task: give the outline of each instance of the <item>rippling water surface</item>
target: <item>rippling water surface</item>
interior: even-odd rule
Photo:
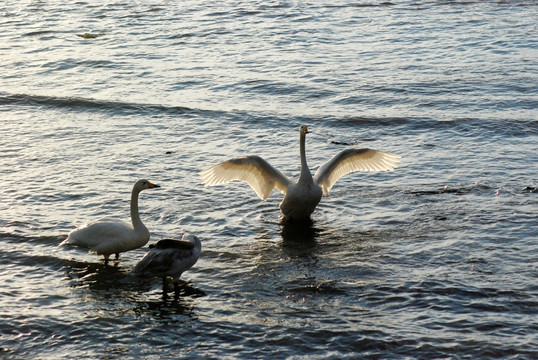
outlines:
[[[2,185],[0,189],[0,357],[13,358],[337,358],[536,358],[538,354],[537,213],[538,76],[537,9],[535,1],[264,1],[128,1],[25,1],[0,3],[0,119]],[[204,189],[197,172],[236,155],[258,154],[289,176],[299,176],[298,126],[308,124],[313,133],[306,139],[308,162],[313,169],[347,146],[365,146],[402,155],[400,167],[389,173],[355,173],[342,178],[314,212],[312,225],[300,228],[281,225],[278,206],[282,196],[277,190],[263,203],[244,182]],[[162,297],[160,279],[135,279],[129,273],[147,249],[142,248],[122,254],[120,264],[107,266],[96,256],[82,249],[57,246],[77,224],[107,216],[128,219],[130,190],[135,180],[144,177],[163,187],[140,194],[141,217],[152,233],[150,242],[192,231],[202,239],[203,249],[199,262],[181,278],[189,283],[180,297]]]

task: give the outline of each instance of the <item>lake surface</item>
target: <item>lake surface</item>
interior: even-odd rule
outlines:
[[[538,357],[538,202],[536,189],[538,176],[538,7],[535,1],[177,1],[24,1],[0,3],[0,167],[2,174],[0,221],[0,357],[10,359],[240,358],[343,359],[370,358],[530,359]],[[340,151],[355,145],[399,154],[403,159],[395,172],[353,173],[341,178],[313,215],[310,227],[283,226],[278,206],[283,196],[276,190],[264,203],[245,182],[204,188],[197,172],[234,156],[258,154],[289,176],[297,178],[300,170],[298,138],[300,124],[309,125],[306,147],[309,164],[313,170]],[[163,297],[160,278],[137,279],[129,274],[148,246],[122,254],[119,264],[105,265],[100,257],[78,248],[57,246],[75,226],[107,216],[128,220],[131,186],[141,177],[163,186],[140,194],[141,218],[152,234],[149,244],[190,231],[203,239],[202,257],[182,278],[188,283],[180,297]]]

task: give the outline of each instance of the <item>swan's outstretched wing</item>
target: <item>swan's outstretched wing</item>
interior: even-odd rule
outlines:
[[[259,156],[246,156],[225,161],[200,172],[201,179],[205,186],[210,186],[222,184],[235,180],[243,181],[248,183],[262,200],[266,200],[275,187],[283,193],[286,193],[290,180],[284,175]]]
[[[394,170],[401,158],[400,156],[384,152],[366,148],[353,148],[344,150],[339,153],[320,167],[316,172],[314,176],[314,180],[322,189],[324,195],[327,195],[332,187],[339,178],[351,172],[358,171],[383,171]]]

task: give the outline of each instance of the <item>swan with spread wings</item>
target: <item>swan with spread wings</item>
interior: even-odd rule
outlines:
[[[200,172],[201,179],[205,186],[210,186],[222,184],[235,180],[247,182],[262,200],[266,200],[275,187],[285,195],[280,205],[280,209],[285,219],[291,219],[300,220],[309,219],[324,194],[328,195],[330,190],[339,178],[347,174],[356,171],[392,171],[401,160],[400,156],[377,150],[366,148],[352,148],[343,150],[318,168],[313,177],[307,164],[305,150],[305,143],[306,135],[309,131],[307,126],[303,125],[300,129],[300,146],[301,172],[297,182],[290,179],[259,156],[245,156],[228,160],[208,168]]]

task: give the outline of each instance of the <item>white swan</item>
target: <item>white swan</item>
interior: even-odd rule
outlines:
[[[138,197],[140,192],[145,189],[156,188],[161,187],[141,178],[134,184],[131,196],[130,209],[132,225],[123,221],[112,219],[102,219],[92,223],[87,224],[70,232],[67,238],[59,245],[74,245],[89,248],[91,252],[104,256],[105,263],[107,263],[111,254],[115,254],[117,260],[119,256],[119,253],[135,249],[143,246],[148,242],[150,235],[149,231],[140,219],[138,207]]]
[[[201,250],[201,242],[197,236],[189,234],[184,234],[182,240],[170,239],[159,240],[156,244],[150,245],[150,249],[134,268],[133,273],[140,275],[155,275],[163,278],[163,290],[166,294],[166,277],[172,277],[174,280],[174,289],[177,293],[178,289],[179,279],[182,273],[190,268],[196,263],[200,256]]]
[[[339,178],[353,171],[370,171],[393,170],[401,158],[400,156],[367,148],[354,148],[343,150],[320,167],[313,177],[308,167],[305,152],[305,139],[309,129],[303,125],[300,129],[300,147],[301,169],[299,180],[295,182],[284,175],[259,156],[247,156],[228,160],[208,168],[200,172],[201,180],[206,187],[225,183],[235,180],[247,182],[254,190],[262,200],[266,200],[275,187],[285,195],[279,207],[285,219],[308,219],[320,201],[322,195],[328,195],[329,191]]]

